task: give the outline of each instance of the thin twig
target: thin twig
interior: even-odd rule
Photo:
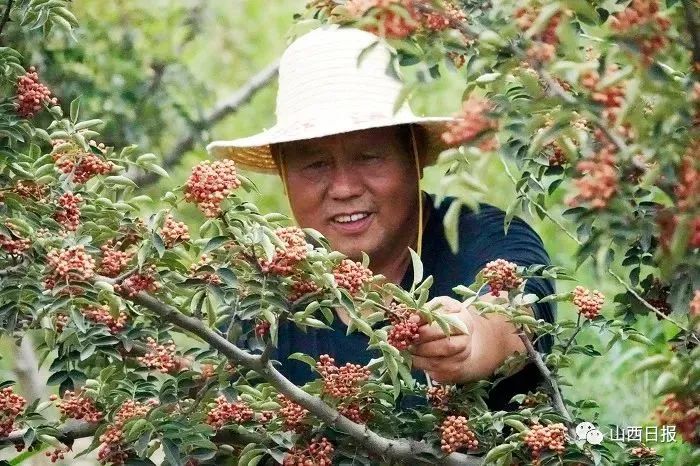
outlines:
[[[177,164],[185,153],[193,148],[196,141],[202,130],[210,128],[226,117],[236,112],[251,99],[257,92],[267,86],[278,74],[279,62],[275,61],[255,75],[233,94],[216,105],[201,121],[197,122],[190,132],[176,142],[172,149],[163,159],[161,167],[167,170]],[[158,181],[160,177],[156,173],[150,172],[130,177],[140,187],[145,187]]]
[[[543,377],[548,383],[554,404],[554,407],[557,411],[567,422],[570,432],[572,429],[572,418],[563,400],[559,386],[554,376],[544,362],[541,356],[534,347],[530,339],[523,329],[517,333],[525,347],[530,359],[536,366]]]
[[[528,193],[521,188],[518,190],[520,194],[524,195],[528,201],[535,205],[543,214],[546,217],[556,225],[579,246],[582,245],[581,241],[564,226],[559,220],[555,218],[549,213],[545,207],[541,205],[535,200],[530,197]],[[502,156],[501,158],[501,162],[507,175],[516,187],[517,185],[517,181],[510,170],[506,162]]]
[[[582,330],[581,321],[581,315],[579,312],[577,320],[577,327],[575,331],[572,335],[571,337],[564,347],[562,351],[562,354],[566,354],[569,348],[574,341],[579,332]]]
[[[638,300],[640,301],[643,306],[655,313],[658,317],[668,321],[672,323],[685,332],[689,333],[688,329],[673,319],[662,312],[657,308],[651,304],[642,297],[628,284],[620,277],[616,274],[610,269],[608,269],[608,273],[612,276],[631,294]]]
[[[12,5],[14,0],[8,0],[2,19],[0,21],[0,34],[2,34],[2,32],[5,26],[9,20],[10,12]]]

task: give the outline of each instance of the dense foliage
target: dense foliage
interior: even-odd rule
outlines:
[[[634,0],[630,3],[563,1],[461,2],[406,0],[316,0],[297,19],[296,34],[330,20],[385,35],[397,48],[396,60],[416,78],[408,81],[404,97],[448,73],[459,73],[466,86],[461,117],[442,138],[455,147],[440,156],[444,192],[458,187],[461,202],[474,209],[480,199],[479,164],[485,158],[502,158],[503,176],[513,181],[516,195],[508,209],[508,219],[526,210],[552,223],[577,244],[576,262],[592,267],[601,279],[616,281],[626,290],[612,299],[582,287],[543,298],[524,293],[525,280],[536,276],[571,281],[571,272],[558,267],[519,267],[505,261],[490,262],[471,286],[459,286],[456,291],[481,312],[503,313],[517,326],[529,352],[509,359],[502,371],[530,358],[548,381],[541,392],[517,395],[518,410],[490,412],[482,399],[489,382],[427,387],[413,381],[406,351],[415,336],[412,314],[438,323],[446,332],[460,322],[425,306],[432,277],[424,277],[418,256],[413,255],[414,284],[406,291],[372,274],[368,267],[335,253],[317,233],[296,228],[283,215],[262,212],[248,199],[257,189],[229,160],[196,164],[185,183],[161,196],[159,209],[128,175],[140,170],[166,176],[158,157],[134,146],[112,147],[138,127],[137,142],[157,143],[158,128],[170,120],[157,106],[146,112],[161,117],[142,127],[129,117],[139,98],[123,101],[125,127],[110,122],[107,139],[100,134],[102,120],[81,118],[81,98],[67,102],[51,91],[50,70],[32,68],[30,51],[57,33],[70,34],[78,24],[65,0],[7,1],[3,4],[0,33],[19,45],[0,48],[2,79],[0,175],[0,314],[5,334],[15,339],[34,338],[58,394],[44,399],[25,399],[8,379],[0,392],[0,443],[22,450],[15,462],[42,451],[59,461],[79,437],[93,437],[89,448],[103,464],[150,464],[158,457],[167,464],[278,462],[288,464],[419,462],[457,464],[652,464],[660,460],[655,450],[638,441],[582,439],[574,429],[581,421],[595,421],[595,400],[570,400],[561,398],[562,371],[577,358],[593,358],[603,350],[578,341],[582,330],[611,334],[609,349],[623,340],[638,343],[645,355],[636,369],[656,374],[656,393],[665,397],[655,417],[660,426],[673,426],[686,447],[673,452],[676,464],[700,463],[700,382],[698,336],[700,313],[700,148],[697,143],[700,119],[700,41],[697,2]],[[367,367],[295,355],[319,373],[316,381],[297,388],[279,373],[270,359],[281,321],[304,327],[328,327],[340,307],[351,316],[350,331],[365,333],[379,356]],[[537,301],[571,302],[578,311],[578,320],[559,319],[554,325],[534,319],[525,309]],[[635,329],[636,320],[651,312],[669,326],[660,352],[657,343]],[[553,335],[556,343],[551,355],[538,354],[526,334]],[[181,210],[189,202],[202,211],[198,232],[182,223]],[[411,394],[429,400],[423,407],[397,411],[398,400]],[[446,229],[454,244],[460,202],[452,204]],[[508,296],[490,304],[479,297],[485,285]],[[615,317],[600,313],[605,301],[616,303]],[[565,219],[554,215],[556,204],[566,204]],[[72,60],[91,60],[80,52]]]

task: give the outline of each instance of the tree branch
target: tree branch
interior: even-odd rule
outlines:
[[[534,363],[542,375],[548,383],[554,404],[554,407],[561,416],[567,421],[569,430],[573,434],[571,423],[572,423],[572,418],[564,403],[558,384],[556,380],[551,372],[544,362],[541,356],[534,347],[530,339],[522,329],[518,334],[525,347],[529,357]]]
[[[698,2],[691,0],[681,0],[684,9],[688,30],[692,40],[693,46],[693,60],[696,67],[700,66],[700,21],[696,15],[693,4]],[[696,69],[696,73],[700,73],[700,70]]]
[[[199,121],[189,133],[176,142],[171,151],[163,157],[162,168],[167,170],[175,166],[186,152],[192,149],[198,136],[202,129],[211,127],[229,115],[238,111],[240,107],[250,101],[256,92],[268,85],[277,76],[279,62],[275,61],[254,76],[246,83],[229,97],[225,99],[215,106],[206,117]],[[158,181],[160,177],[156,173],[149,172],[130,177],[139,187],[145,187]]]
[[[383,437],[364,426],[356,423],[343,416],[335,409],[327,404],[320,398],[307,393],[290,381],[275,368],[270,361],[264,362],[261,356],[251,354],[239,348],[207,327],[202,321],[182,314],[176,309],[143,292],[132,298],[133,302],[146,308],[166,321],[194,334],[233,362],[246,367],[258,373],[281,393],[308,410],[316,417],[331,426],[345,433],[370,451],[379,453],[385,457],[397,461],[431,462],[425,456],[433,456],[438,464],[476,466],[482,463],[481,458],[454,452],[446,457],[439,449],[420,441],[405,439],[392,439]],[[112,282],[108,277],[100,277],[101,280]]]
[[[0,34],[1,34],[5,26],[9,20],[10,11],[14,0],[8,0],[5,9],[2,19],[0,19]]]

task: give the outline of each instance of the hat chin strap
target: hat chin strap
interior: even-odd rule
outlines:
[[[423,199],[421,189],[421,169],[414,127],[412,124],[409,124],[411,139],[411,143],[417,180],[418,222],[417,229],[416,252],[420,258],[422,254],[423,222]],[[290,204],[290,211],[292,211],[289,196],[288,181],[286,165],[282,148],[278,146],[279,169],[282,180],[284,193]]]

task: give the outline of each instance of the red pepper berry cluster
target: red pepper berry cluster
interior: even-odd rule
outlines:
[[[442,140],[449,146],[456,146],[471,142],[486,132],[497,128],[497,121],[489,116],[493,106],[489,101],[483,98],[471,95],[463,104],[461,112],[457,115],[456,120],[448,123],[446,131],[441,136]]]
[[[30,118],[40,111],[44,102],[48,105],[57,105],[57,99],[51,96],[51,91],[44,84],[40,83],[38,75],[34,66],[31,66],[27,72],[18,78],[16,93],[17,102],[15,103],[15,107],[19,115],[24,118]]]
[[[56,333],[62,333],[65,328],[68,325],[70,318],[65,314],[60,313],[55,316],[55,321],[54,325]]]
[[[191,264],[189,270],[189,276],[195,278],[199,278],[211,284],[216,285],[220,285],[222,282],[221,278],[214,272],[204,271],[200,271],[199,269],[210,264],[212,262],[212,258],[205,254],[201,256],[197,263]]]
[[[112,316],[109,306],[105,305],[101,306],[88,306],[82,309],[82,314],[89,320],[93,322],[107,326],[112,334],[120,333],[124,328],[128,319],[128,315],[122,310],[116,318]]]
[[[334,449],[333,444],[324,437],[310,443],[306,448],[294,446],[283,460],[283,466],[331,466]]]
[[[430,404],[435,408],[443,410],[447,409],[448,402],[452,393],[452,387],[447,385],[435,385],[427,390],[427,397]]]
[[[635,447],[630,450],[630,455],[639,458],[648,458],[656,456],[656,450],[652,448],[647,447],[646,445],[642,444],[641,446]]]
[[[78,229],[80,222],[80,208],[79,204],[82,202],[82,198],[80,194],[66,193],[60,196],[57,202],[57,206],[58,208],[54,215],[54,219],[68,231],[75,231]]]
[[[340,264],[333,269],[333,275],[338,286],[344,288],[349,291],[351,295],[356,295],[361,289],[364,284],[370,280],[372,276],[372,272],[361,264],[349,259],[343,259]]]
[[[335,398],[342,399],[353,397],[359,393],[361,384],[369,379],[370,373],[369,369],[357,364],[347,363],[343,366],[339,367],[335,365],[335,360],[326,354],[320,356],[316,366],[317,370],[323,379],[324,392]]]
[[[339,413],[354,422],[360,424],[365,424],[371,419],[372,415],[371,410],[367,407],[363,407],[358,403],[353,402],[346,405],[342,405],[337,408]]]
[[[317,284],[309,280],[303,279],[301,277],[297,277],[292,283],[289,295],[289,300],[293,302],[298,300],[307,295],[313,293],[317,292],[321,289]]]
[[[460,7],[450,0],[443,0],[439,9],[432,9],[428,11],[422,11],[422,23],[427,29],[438,32],[463,23],[466,21],[466,14]]]
[[[172,215],[168,214],[165,219],[161,232],[166,248],[171,248],[180,242],[188,241],[190,237],[187,225],[183,222],[176,221]]]
[[[69,451],[67,447],[60,447],[45,452],[44,455],[48,458],[50,462],[55,463],[61,460],[65,459],[65,453]]]
[[[232,422],[239,424],[253,420],[254,416],[254,411],[245,403],[241,401],[231,402],[227,401],[225,396],[221,395],[215,400],[215,404],[208,413],[206,423],[210,425],[216,430],[220,430],[223,426]]]
[[[517,264],[501,259],[497,259],[486,264],[482,272],[483,276],[490,288],[493,295],[497,297],[502,290],[507,291],[518,288],[523,283],[523,279],[517,275]]]
[[[304,430],[304,420],[309,411],[296,403],[288,399],[283,394],[277,394],[277,400],[282,406],[279,410],[279,415],[283,420],[283,427],[285,431],[292,431],[300,433]]]
[[[664,400],[662,407],[657,408],[656,413],[659,425],[675,425],[677,431],[685,441],[691,444],[700,444],[700,395],[695,394],[684,397],[673,394],[668,394]]]
[[[605,300],[605,298],[603,294],[597,290],[589,290],[581,286],[577,286],[573,291],[573,303],[577,308],[579,313],[588,319],[592,319],[599,315]]]
[[[277,229],[275,233],[285,246],[282,248],[276,247],[274,255],[271,260],[263,259],[259,261],[262,271],[268,273],[272,273],[284,276],[288,276],[292,274],[296,265],[306,258],[308,250],[307,244],[303,230],[297,227],[286,227]]]
[[[23,413],[27,403],[25,398],[15,393],[12,387],[5,387],[0,392],[0,437],[5,437],[12,432],[16,418]]]
[[[211,378],[217,375],[216,365],[207,363],[203,363],[205,364],[201,364],[200,373],[198,377],[199,379],[204,380]]]
[[[657,0],[632,0],[628,5],[626,9],[613,16],[612,25],[612,29],[619,33],[623,33],[633,32],[633,36],[637,41],[645,63],[650,64],[653,60],[654,55],[668,44],[668,39],[665,35],[671,24],[670,20],[664,17],[659,14],[659,4]],[[644,27],[650,30],[649,34],[640,34],[639,28]]]
[[[103,464],[121,465],[125,463],[129,456],[124,450],[122,443],[123,437],[123,427],[126,422],[137,417],[143,417],[147,415],[150,410],[159,403],[155,400],[150,400],[145,403],[139,402],[135,400],[126,400],[115,414],[113,423],[106,429],[99,439],[102,444],[98,452],[98,461]]]
[[[267,321],[264,320],[257,322],[254,328],[255,334],[260,337],[263,337],[268,334],[270,327],[270,323]]]
[[[45,201],[47,190],[47,186],[42,184],[38,184],[34,182],[25,180],[18,180],[11,190],[18,195],[26,199],[33,199],[41,202]]]
[[[148,337],[147,344],[149,351],[143,356],[137,358],[137,361],[144,366],[152,369],[156,369],[162,373],[171,373],[177,371],[180,367],[176,355],[176,345],[171,342],[165,345],[157,343],[152,337]]]
[[[691,319],[700,318],[700,290],[695,290],[694,296],[689,305],[689,312]]]
[[[73,282],[87,281],[94,276],[95,260],[85,252],[85,245],[80,245],[61,250],[55,249],[50,250],[46,256],[47,265],[45,266],[46,276],[44,284],[47,289],[52,289],[58,285],[65,283],[69,284]],[[69,287],[68,294],[78,294],[82,292],[79,287]]]
[[[72,181],[77,184],[83,184],[95,176],[110,173],[114,167],[113,163],[105,160],[96,154],[90,151],[86,152],[74,143],[59,139],[52,141],[54,149],[51,155],[57,167],[61,172],[72,176]],[[92,140],[88,143],[96,151],[104,153],[106,149],[105,145]]]
[[[197,204],[199,209],[209,218],[213,218],[219,215],[221,211],[221,202],[234,190],[240,187],[241,183],[238,177],[235,164],[232,160],[224,159],[226,160],[209,161],[205,161],[195,166],[185,184],[185,198],[187,202],[193,202]]]
[[[700,206],[700,142],[695,141],[688,148],[683,156],[679,170],[677,183],[674,192],[676,196],[678,208],[682,211],[688,211]]]
[[[551,148],[551,153],[548,160],[549,166],[556,167],[560,167],[566,165],[568,162],[568,158],[565,152],[558,143],[553,142],[547,146]]]
[[[162,286],[156,280],[155,276],[156,270],[155,266],[151,266],[141,272],[142,273],[136,273],[129,276],[120,284],[115,285],[114,287],[117,292],[123,293],[129,297],[133,297],[142,291],[154,293]]]
[[[270,422],[275,416],[275,411],[264,410],[259,413],[258,420],[259,423],[264,424]]]
[[[527,50],[527,54],[530,59],[539,62],[546,62],[550,60],[554,57],[559,40],[556,31],[561,21],[562,17],[562,13],[557,13],[550,18],[543,30],[534,37],[537,41]],[[522,31],[526,31],[532,26],[539,15],[539,11],[533,7],[520,7],[515,12],[516,23]]]
[[[420,24],[420,16],[416,8],[413,0],[348,0],[345,6],[351,17],[358,19],[363,17],[372,17],[377,23],[363,26],[363,29],[380,36],[393,39],[400,39],[408,37],[416,31]],[[407,12],[405,16],[393,11],[392,8],[401,7]]]
[[[441,450],[447,454],[466,448],[468,450],[474,450],[478,448],[479,443],[473,431],[469,428],[468,421],[464,416],[460,416],[450,415],[442,423],[440,427],[441,439]]]
[[[390,305],[389,319],[392,325],[387,338],[388,343],[400,350],[404,350],[417,341],[419,337],[419,327],[418,323],[411,319],[415,314],[403,304],[392,302]]]
[[[17,238],[12,238],[5,235],[0,234],[0,246],[5,252],[11,256],[16,257],[21,256],[31,245],[31,241],[27,239],[17,236]]]
[[[622,82],[602,89],[598,89],[598,85],[600,81],[600,77],[597,71],[588,71],[581,76],[581,84],[591,92],[591,99],[604,107],[603,115],[609,123],[615,123],[617,113],[624,103],[626,83]],[[617,70],[611,69],[611,72]]]
[[[92,399],[86,396],[81,392],[66,391],[62,399],[58,402],[57,406],[62,416],[68,418],[79,420],[84,420],[90,423],[98,423],[103,417],[103,413],[97,409]],[[53,395],[49,398],[53,401],[58,399],[57,395]]]
[[[567,430],[563,423],[557,423],[546,426],[538,424],[533,424],[525,436],[524,441],[530,451],[534,463],[539,464],[539,457],[544,450],[548,450],[561,455],[564,452],[567,441],[566,436]]]
[[[124,251],[120,250],[123,243],[120,241],[115,242],[110,240],[101,246],[102,256],[101,262],[98,270],[103,275],[109,277],[116,277],[122,272],[134,255],[134,251]]]
[[[534,392],[536,393],[529,394],[524,398],[521,404],[525,407],[529,408],[533,408],[540,405],[545,404],[550,402],[550,397],[546,393],[540,392]]]
[[[585,176],[575,180],[575,184],[578,189],[578,194],[570,203],[577,204],[581,202],[589,202],[592,208],[603,208],[607,206],[618,190],[618,171],[615,165],[615,150],[613,146],[608,145],[603,148],[591,159],[579,161],[576,167],[577,171]]]

